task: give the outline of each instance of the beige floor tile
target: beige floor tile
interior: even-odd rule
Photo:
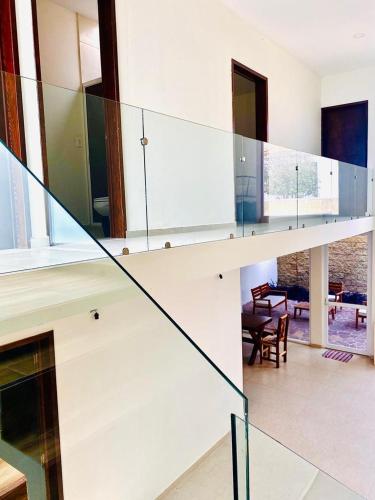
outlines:
[[[277,370],[274,365],[266,362],[261,366],[257,364],[250,367],[244,362],[244,389],[250,401],[250,420],[261,429],[268,433],[275,439],[310,461],[316,466],[364,496],[372,494],[375,499],[375,368],[371,359],[356,355],[348,364],[323,358],[321,350],[290,343],[288,363]]]

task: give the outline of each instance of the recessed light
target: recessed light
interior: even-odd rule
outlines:
[[[355,33],[353,36],[353,38],[358,39],[363,38],[367,35],[366,34],[362,32],[357,32],[359,33]]]

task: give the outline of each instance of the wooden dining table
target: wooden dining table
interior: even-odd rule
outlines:
[[[251,340],[245,337],[242,337],[243,342],[253,343],[254,345],[248,364],[253,365],[256,359],[257,354],[261,347],[261,339],[266,325],[272,322],[272,317],[268,316],[259,315],[245,312],[241,314],[242,326],[242,330],[245,330],[249,332],[251,336]]]

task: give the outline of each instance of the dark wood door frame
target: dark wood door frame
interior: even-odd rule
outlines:
[[[41,443],[43,447],[43,457],[40,458],[44,462],[47,496],[48,500],[56,499],[63,500],[63,488],[60,445],[59,423],[57,393],[55,365],[54,336],[54,331],[49,331],[44,333],[29,337],[7,344],[0,346],[0,353],[15,349],[23,346],[31,344],[35,346],[35,354],[34,363],[36,371],[35,378],[37,379],[40,397],[40,407],[41,423],[43,430],[41,437]]]
[[[14,0],[0,0],[0,68],[2,72],[2,106],[3,114],[1,117],[2,124],[1,128],[6,135],[2,138],[17,157],[22,161],[26,161],[26,152],[24,131],[23,124],[23,116],[22,99],[19,76],[19,64],[16,21],[15,3]]]
[[[34,47],[35,64],[37,83],[38,104],[40,125],[41,147],[43,171],[43,180],[44,184],[48,189],[49,185],[48,164],[47,149],[46,132],[45,121],[44,102],[41,69],[40,58],[39,39],[38,24],[37,7],[36,0],[31,0],[33,29]]]
[[[26,150],[24,129],[21,84],[19,76],[19,64],[16,19],[15,0],[0,0],[0,101],[0,138],[22,162],[26,162]],[[25,212],[25,200],[24,185],[22,177],[22,171],[18,168],[13,168],[11,172],[11,187],[14,204],[14,210],[15,244],[17,248],[24,248],[28,247],[27,226]]]
[[[232,58],[232,96],[234,96],[234,74],[237,73],[255,82],[256,88],[256,108],[257,112],[256,127],[256,139],[261,141],[268,142],[268,78],[242,64]],[[234,106],[233,109],[233,129],[235,133],[235,127]]]
[[[107,157],[107,169],[110,210],[110,229],[111,237],[122,238],[126,236],[126,212],[122,141],[121,112],[118,70],[117,34],[115,0],[97,0],[98,4],[101,63],[103,90],[103,98],[108,99],[105,103],[106,149]]]

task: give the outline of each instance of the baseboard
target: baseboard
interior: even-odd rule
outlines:
[[[236,227],[236,223],[227,223],[223,224],[204,225],[194,226],[188,226],[168,228],[158,229],[148,229],[148,235],[151,236],[166,235],[178,233],[184,233],[204,231],[217,230],[228,230],[228,239],[231,232],[235,231]],[[126,237],[129,238],[147,236],[147,230],[131,230],[126,232]]]

